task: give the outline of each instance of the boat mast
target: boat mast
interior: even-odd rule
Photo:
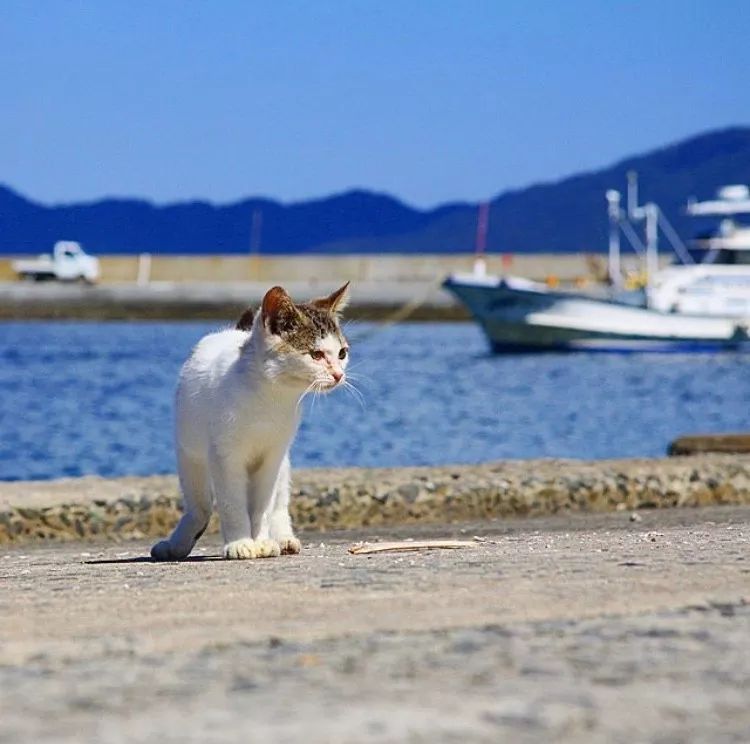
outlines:
[[[621,193],[616,190],[608,190],[605,195],[608,203],[609,233],[608,273],[611,284],[619,289],[623,286],[622,276],[620,231],[624,233],[626,237],[645,264],[646,282],[647,287],[652,283],[658,270],[658,230],[660,219],[664,219],[657,205],[651,202],[642,206],[638,204],[638,177],[636,171],[628,171],[627,176],[627,199],[626,210],[621,209]],[[645,221],[645,247],[634,230],[632,223]]]
[[[622,287],[622,277],[620,261],[620,218],[621,214],[620,203],[621,196],[619,191],[610,189],[606,193],[606,198],[608,203],[609,231],[608,272],[610,282],[614,287]]]
[[[490,202],[483,202],[479,204],[475,242],[475,250],[474,273],[477,276],[486,276],[486,244],[488,229]]]
[[[647,288],[651,285],[658,270],[658,239],[659,207],[654,203],[647,203],[643,208],[645,215],[646,224],[645,228],[646,236],[646,278]]]
[[[628,219],[634,222],[645,220],[645,235],[646,239],[645,252],[646,288],[650,286],[658,270],[658,229],[660,212],[658,206],[653,201],[639,207],[638,173],[632,170],[627,172],[628,192],[627,213]]]
[[[627,212],[628,218],[632,221],[637,221],[643,218],[643,208],[638,206],[638,200],[639,196],[638,189],[638,173],[632,170],[627,172]]]

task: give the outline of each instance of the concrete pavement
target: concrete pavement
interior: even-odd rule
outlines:
[[[146,543],[25,546],[0,552],[0,742],[279,741],[340,742],[445,741],[746,742],[750,731],[750,507],[642,511],[634,522],[627,513],[428,526],[384,527],[350,533],[308,533],[302,555],[246,562],[221,561],[214,537],[184,564],[149,563]],[[354,540],[436,536],[470,538],[475,534],[486,539],[465,550],[355,556],[345,550]]]

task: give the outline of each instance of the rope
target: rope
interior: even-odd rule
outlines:
[[[658,217],[662,230],[667,237],[673,249],[683,263],[688,265],[695,263],[682,240],[681,240],[671,224],[661,210],[659,210]]]
[[[443,278],[433,280],[421,294],[405,303],[400,307],[390,313],[372,329],[353,335],[353,340],[359,342],[368,339],[381,333],[393,326],[407,319],[417,310],[424,305],[433,291],[442,286]]]

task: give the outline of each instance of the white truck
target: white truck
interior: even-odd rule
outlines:
[[[86,254],[77,242],[69,241],[57,241],[54,246],[52,255],[48,254],[43,254],[34,259],[23,259],[12,262],[12,267],[21,279],[40,281],[47,280],[97,282],[100,272],[99,261],[96,257]]]

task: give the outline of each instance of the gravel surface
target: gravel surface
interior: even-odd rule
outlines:
[[[625,513],[424,527],[392,527],[324,535],[308,533],[302,555],[246,562],[222,561],[214,538],[201,547],[192,561],[172,564],[150,563],[146,543],[120,545],[85,543],[15,548],[0,554],[0,742],[215,742],[231,740],[294,742],[459,742],[746,742],[750,733],[750,507],[642,511],[635,520]],[[445,537],[471,539],[475,534],[486,540],[463,550],[353,556],[346,547],[356,540]]]

